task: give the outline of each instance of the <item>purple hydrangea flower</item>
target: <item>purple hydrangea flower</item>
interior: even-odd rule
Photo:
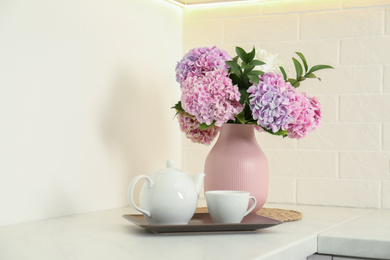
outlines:
[[[218,70],[228,71],[228,65],[224,62],[231,59],[227,52],[214,46],[215,47],[198,47],[191,50],[185,55],[181,61],[179,61],[176,67],[176,79],[181,85],[188,77],[201,76],[205,75],[206,72]]]
[[[257,124],[274,133],[278,132],[280,129],[284,130],[288,129],[289,124],[293,122],[292,107],[292,101],[295,96],[295,89],[278,74],[271,73],[267,73],[259,77],[260,80],[258,84],[252,85],[247,91],[250,95],[250,108],[252,112],[253,119],[257,120]]]

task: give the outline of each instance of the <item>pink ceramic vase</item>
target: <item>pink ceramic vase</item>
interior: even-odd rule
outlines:
[[[232,190],[247,191],[256,198],[257,202],[256,206],[253,211],[254,212],[261,208],[265,203],[268,193],[268,162],[266,157],[257,142],[254,132],[254,125],[230,124],[224,124],[221,129],[218,140],[207,156],[205,163],[205,170],[204,187],[205,191],[216,190]]]

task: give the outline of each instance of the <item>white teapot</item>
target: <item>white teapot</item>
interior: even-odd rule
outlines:
[[[150,225],[183,225],[187,224],[194,214],[197,207],[198,198],[200,191],[202,182],[205,175],[204,173],[199,173],[194,176],[193,180],[186,174],[175,168],[173,160],[167,160],[166,164],[167,168],[154,173],[151,177],[144,175],[139,175],[132,179],[128,189],[128,199],[131,206],[135,209],[143,214]],[[135,204],[133,196],[134,187],[139,180],[144,178],[146,181],[142,188],[140,195],[140,207]]]

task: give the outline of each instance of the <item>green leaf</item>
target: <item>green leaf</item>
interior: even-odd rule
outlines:
[[[228,66],[232,69],[232,71],[240,77],[241,77],[242,73],[241,68],[237,63],[238,62],[232,61],[225,61]]]
[[[245,50],[240,47],[237,46],[236,48],[236,52],[237,54],[241,59],[243,61],[246,63],[250,62],[248,60],[247,52],[246,54]]]
[[[288,132],[285,130],[280,129],[279,131],[275,133],[273,132],[272,131],[272,130],[267,129],[261,126],[260,126],[263,130],[273,135],[282,136],[284,137],[288,135]]]
[[[254,59],[255,55],[255,49],[254,46],[251,52],[247,54],[247,58],[248,62],[250,62]]]
[[[306,73],[305,78],[317,78],[317,76],[316,76],[312,73],[308,74],[307,75]]]
[[[199,126],[200,126],[200,130],[204,130],[208,128],[209,127],[211,126],[209,125],[208,125],[205,123],[200,123]]]
[[[308,74],[312,73],[319,70],[326,69],[335,69],[331,66],[327,65],[316,65],[312,67],[307,73]]]
[[[275,134],[273,135],[283,136],[287,136],[288,134],[289,133],[285,130],[280,129],[278,132],[272,134]]]
[[[288,78],[288,83],[289,81],[291,85],[296,88],[300,86],[300,82],[295,79],[290,78],[289,80]]]
[[[257,60],[253,60],[247,64],[243,63],[241,67],[245,69],[245,72],[243,73],[247,73],[251,71],[257,66],[265,64],[264,62]]]
[[[243,78],[239,86],[240,90],[241,88],[246,90],[253,84],[250,81],[250,80],[246,74],[244,74]]]
[[[301,75],[302,77],[303,71],[302,67],[300,63],[297,59],[293,58],[292,58],[293,60],[296,72],[296,78],[297,80],[300,79]]]
[[[238,85],[241,81],[240,77],[236,74],[232,73],[229,75],[229,77],[232,81],[233,86],[234,85]]]
[[[308,69],[308,67],[306,59],[302,53],[298,52],[295,53],[301,58],[301,59],[303,63],[305,69],[305,73]]]
[[[256,75],[247,74],[248,77],[250,81],[251,81],[255,84],[258,84],[259,82],[259,77],[260,76]]]
[[[297,81],[296,79],[290,78],[286,81],[291,82],[289,83],[293,86]]]
[[[186,111],[182,108],[181,103],[181,101],[180,101],[172,107],[170,108],[176,109],[177,112],[184,112]]]
[[[215,121],[216,123],[215,119],[211,125],[207,125],[206,123],[199,123],[200,129],[200,130],[204,130],[210,127],[215,126]]]
[[[296,80],[292,78],[290,78],[286,81],[290,82],[290,84],[292,84],[296,82]]]
[[[245,124],[246,122],[245,118],[245,114],[244,109],[242,112],[237,115],[237,117],[238,121],[242,124]]]
[[[281,72],[283,75],[284,80],[286,81],[287,79],[287,75],[284,68],[281,66],[279,68]]]
[[[251,66],[255,66],[267,64],[265,62],[258,60],[253,60],[249,62],[248,65]]]
[[[240,100],[239,102],[241,102],[239,103],[243,105],[245,103],[249,96],[249,94],[246,89],[239,89],[240,95],[241,93]]]
[[[308,74],[307,75],[306,73],[305,78],[317,78],[320,82],[321,80],[322,79],[318,77],[312,73]]]
[[[176,117],[180,112],[184,112],[186,111],[182,108],[181,103],[181,101],[180,101],[176,104],[174,105],[176,106],[170,107],[176,110],[176,114],[173,116]]]
[[[239,57],[237,56],[235,56],[232,60],[236,62],[237,62]]]
[[[244,62],[241,64],[241,67],[245,70],[247,71],[245,72],[248,72],[252,70],[254,70],[252,69],[256,66],[252,65],[249,65]]]
[[[260,76],[264,74],[264,72],[262,71],[256,70],[254,70],[246,74],[249,75],[253,75]]]

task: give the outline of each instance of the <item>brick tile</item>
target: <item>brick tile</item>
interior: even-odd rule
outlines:
[[[390,179],[389,166],[390,152],[369,152],[362,151],[358,152],[340,152],[340,172],[339,174],[340,178],[357,179]]]
[[[242,48],[247,51],[251,50],[253,46],[253,44],[241,44],[243,43],[236,44],[234,43],[228,44],[222,43],[224,44],[219,45],[219,47],[226,51],[231,57],[233,57],[237,55],[235,51],[236,46],[240,46]]]
[[[385,36],[383,37],[355,38],[341,40],[340,57],[340,64],[362,65],[367,64],[381,64],[390,63],[390,52],[388,51],[390,44],[390,36]]]
[[[222,43],[223,31],[223,20],[213,20],[208,20],[184,21],[183,26],[183,45],[214,45]]]
[[[298,40],[298,15],[283,15],[281,16],[260,17],[248,18],[242,18],[226,19],[224,26],[224,43],[237,43],[246,42],[253,43],[261,41]]]
[[[309,204],[333,206],[337,206],[379,208],[380,206],[380,181],[363,181],[327,179],[297,179],[297,203],[302,204]]]
[[[383,209],[390,209],[390,181],[383,181],[382,184],[382,205],[381,205]]]
[[[245,2],[238,4],[225,5],[215,6],[209,6],[206,8],[203,6],[193,6],[189,8],[184,9],[183,14],[184,21],[193,20],[199,20],[213,18],[227,18],[249,16],[259,16],[261,11],[261,3],[257,2],[250,2],[246,3]]]
[[[388,151],[390,151],[390,125],[389,123],[385,123],[384,125],[383,123],[383,132],[382,149]]]
[[[338,97],[336,96],[317,96],[318,99],[321,105],[322,117],[321,123],[324,122],[337,122],[338,120],[338,110],[339,112],[338,105]]]
[[[364,94],[369,93],[381,93],[381,76],[382,70],[381,66],[374,66],[349,66],[337,67],[334,69],[319,71],[316,75],[320,77],[323,81],[308,79],[302,82],[302,87],[307,92],[313,94],[355,94],[360,93]]]
[[[331,123],[323,123],[322,126],[311,133],[305,138],[298,141],[298,148],[306,149],[329,150],[380,150],[381,144],[381,139],[380,135],[381,129],[381,124],[353,124]]]
[[[277,54],[283,63],[282,65],[286,68],[288,75],[293,76],[295,75],[295,71],[294,66],[292,61],[292,57],[299,58],[294,52],[300,52],[304,54],[308,62],[308,65],[311,66],[319,64],[328,64],[334,66],[338,65],[339,55],[338,57],[339,49],[339,44],[337,40],[314,40],[310,41],[297,41],[275,42],[269,43],[265,42],[261,42],[259,46],[264,49],[271,53]],[[322,77],[322,72],[319,72],[318,76]]]
[[[267,202],[280,203],[296,203],[296,181],[294,178],[274,177],[271,176],[269,180],[269,192],[267,200]]]
[[[340,96],[340,121],[347,122],[390,122],[390,94],[376,94],[374,95],[362,95]]]
[[[198,148],[195,148],[189,147],[183,148],[182,158],[183,156],[183,165],[181,170],[188,173],[194,173],[203,172],[204,170],[204,166],[205,160],[209,152],[209,150],[213,147],[202,146]]]
[[[338,166],[337,163],[337,152],[321,151],[311,151],[289,150],[267,150],[266,153],[269,163],[270,175],[274,176],[297,177],[327,177],[331,178],[336,176]],[[282,157],[284,163],[280,163]]]
[[[332,10],[336,10],[340,9],[341,4],[341,0],[330,0],[326,1],[320,0],[286,0],[282,1],[264,1],[262,4],[262,14],[279,14],[297,12],[306,12],[317,11]]]
[[[390,93],[390,66],[384,66],[384,70],[383,74],[384,72],[383,81],[383,91],[387,93]]]
[[[385,33],[390,34],[390,8],[387,8],[385,12],[386,17],[385,18]]]
[[[288,138],[284,138],[280,136],[271,135],[271,134],[263,132],[262,133],[258,132],[256,132],[256,138],[258,141],[259,146],[265,151],[265,150],[270,149],[295,149],[297,146],[297,140]]]
[[[381,35],[382,31],[383,12],[382,9],[360,9],[354,10],[328,12],[313,13],[301,14],[301,39],[307,39],[332,38],[341,38],[345,37],[358,36]]]
[[[342,7],[345,8],[363,7],[378,6],[386,5],[390,5],[390,1],[388,0],[342,0]]]

